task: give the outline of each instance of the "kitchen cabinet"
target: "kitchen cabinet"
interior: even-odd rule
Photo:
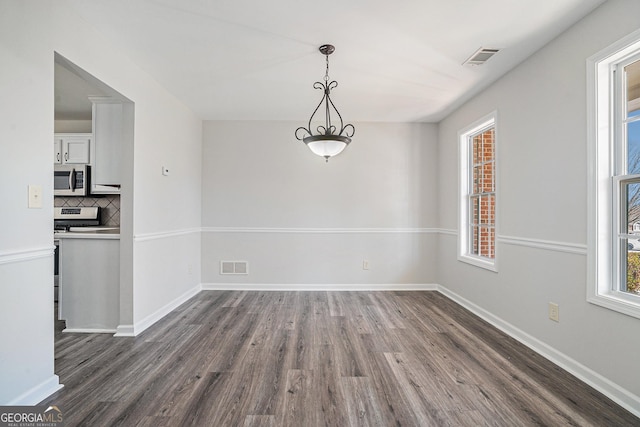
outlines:
[[[123,105],[121,101],[106,97],[89,97],[93,104],[92,109],[93,144],[94,148],[91,153],[91,162],[92,168],[91,172],[92,194],[119,194],[121,181],[121,165],[123,130]]]
[[[63,155],[62,146],[62,141],[56,136],[54,136],[54,164],[61,164],[62,162]]]
[[[119,262],[119,233],[58,233],[59,247],[59,308],[60,318],[66,321],[66,328],[63,332],[115,333],[119,322],[119,277],[120,273]]]
[[[54,134],[54,164],[89,164],[90,160],[90,156],[92,139],[92,134]]]

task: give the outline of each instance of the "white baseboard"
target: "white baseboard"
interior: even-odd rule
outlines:
[[[132,324],[124,324],[122,325],[118,325],[116,329],[116,334],[115,332],[114,337],[131,337],[135,336],[134,333],[134,325]]]
[[[65,386],[59,383],[59,379],[58,375],[52,375],[49,379],[34,387],[6,404],[8,406],[32,406],[36,405]]]
[[[438,285],[434,284],[331,284],[269,284],[263,283],[259,284],[239,283],[204,283],[201,290],[231,290],[254,291],[434,291],[438,289]]]
[[[561,352],[521,330],[468,300],[442,286],[438,285],[436,290],[445,296],[475,314],[495,327],[528,347],[600,392],[636,416],[640,418],[640,397],[635,395]]]
[[[198,285],[189,290],[168,303],[162,307],[138,322],[135,322],[133,326],[130,330],[121,330],[119,325],[116,336],[120,337],[123,336],[137,336],[158,321],[182,304],[199,293],[203,289],[199,283]],[[124,335],[125,332],[129,332],[131,334]]]
[[[66,333],[112,333],[110,334],[116,333],[116,329],[110,329],[90,328],[66,328],[61,332]]]

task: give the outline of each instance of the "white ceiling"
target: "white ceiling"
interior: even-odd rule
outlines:
[[[271,0],[69,0],[79,14],[161,84],[205,120],[308,120],[322,94],[311,85],[324,77],[325,59],[316,48],[328,42],[337,47],[330,59],[330,77],[340,83],[332,93],[332,99],[347,122],[366,121],[437,121],[533,53],[599,5],[605,0],[351,0]],[[463,62],[480,47],[501,48],[500,52],[481,67],[463,66]]]

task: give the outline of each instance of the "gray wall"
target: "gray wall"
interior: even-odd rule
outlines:
[[[200,276],[200,218],[202,122],[195,114],[160,85],[87,23],[75,14],[74,10],[66,4],[55,3],[53,10],[54,36],[54,49],[61,55],[133,102],[134,107],[131,142],[125,145],[123,160],[125,172],[121,201],[121,311],[119,334],[137,334],[183,300],[199,290]],[[170,176],[162,176],[162,166],[170,170]]]
[[[352,143],[344,152],[326,163],[293,137],[294,130],[302,124],[291,122],[204,122],[202,215],[204,231],[202,237],[203,283],[290,284],[340,285],[345,284],[420,284],[433,283],[437,217],[436,126],[428,124],[399,124],[355,123],[357,130]],[[219,260],[244,260],[249,262],[251,272],[246,276],[219,276]],[[364,259],[370,260],[370,270],[364,271],[361,266]]]
[[[125,333],[135,333],[149,325],[177,303],[200,289],[200,161],[202,138],[201,120],[76,15],[67,3],[41,0],[0,0],[0,83],[2,90],[0,101],[0,134],[3,151],[8,159],[0,170],[0,179],[3,204],[0,208],[0,317],[3,327],[0,332],[0,404],[36,404],[58,388],[58,377],[54,375],[53,310],[53,188],[52,139],[54,131],[54,50],[135,103],[135,121],[130,128],[135,129],[134,143],[126,144],[123,162],[126,166],[121,203],[122,243],[120,321]],[[43,188],[43,209],[27,209],[27,187],[32,183]],[[163,164],[173,170],[169,178],[161,175]]]
[[[474,307],[579,374],[603,385],[602,376],[613,383],[609,389],[622,397],[625,393],[619,386],[634,394],[628,401],[639,413],[640,379],[636,356],[640,353],[640,320],[586,303],[587,183],[587,151],[586,58],[640,27],[640,2],[629,0],[614,0],[606,3],[489,88],[442,121],[439,126],[439,215],[441,227],[453,231],[457,228],[457,147],[459,130],[494,110],[498,111],[498,274],[456,261],[456,234],[441,235],[437,277],[439,283]],[[560,323],[548,320],[548,302],[558,303],[560,307]]]
[[[32,34],[49,34],[51,26],[49,20],[51,9],[49,3],[19,2],[1,1],[0,6],[0,79],[2,89],[0,99],[0,137],[4,159],[0,174],[0,190],[3,202],[0,208],[0,332],[0,404],[27,402],[34,396],[45,396],[58,388],[58,378],[54,375],[53,306],[53,249],[52,232],[53,222],[52,165],[53,107],[53,59],[51,38],[35,39]],[[27,209],[27,186],[31,184],[43,186],[43,209]]]

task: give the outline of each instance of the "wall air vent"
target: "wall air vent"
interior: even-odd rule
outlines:
[[[220,275],[248,275],[248,261],[220,261]]]
[[[488,60],[497,53],[499,52],[499,49],[480,48],[463,63],[463,65],[472,65],[476,66],[484,64]]]

